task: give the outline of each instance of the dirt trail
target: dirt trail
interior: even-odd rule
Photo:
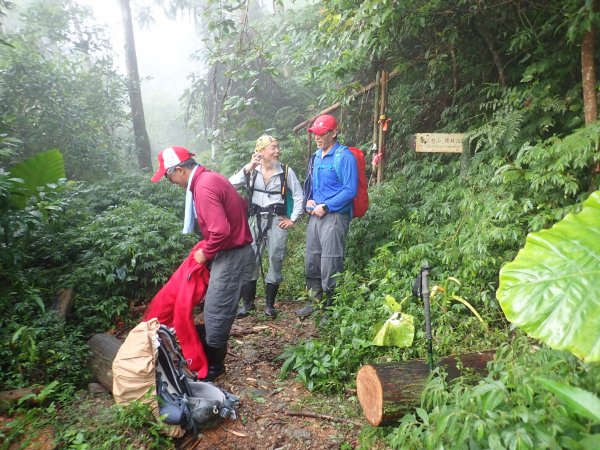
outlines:
[[[277,319],[268,321],[262,310],[263,303],[258,301],[259,310],[248,317],[236,320],[232,329],[229,353],[226,358],[227,374],[218,380],[216,384],[240,397],[241,401],[237,421],[226,421],[218,428],[206,430],[197,438],[187,435],[177,442],[177,449],[269,449],[273,450],[310,449],[337,449],[341,447],[348,449],[357,447],[359,429],[364,422],[358,403],[350,399],[354,394],[350,391],[342,398],[312,394],[301,384],[292,380],[279,380],[279,370],[283,361],[277,359],[284,349],[306,337],[318,334],[311,319],[302,321],[295,317],[294,310],[303,305],[296,302],[280,302],[276,305],[279,312]]]

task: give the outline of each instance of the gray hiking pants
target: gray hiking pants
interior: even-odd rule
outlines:
[[[243,285],[250,281],[254,262],[254,253],[250,244],[244,246],[218,252],[212,262],[210,272],[210,278],[204,304],[204,315],[206,334],[206,344],[211,347],[220,348],[226,346],[229,338],[231,327],[235,319]]]
[[[275,284],[280,284],[283,279],[282,272],[283,261],[286,254],[287,245],[288,231],[279,227],[279,221],[276,216],[270,218],[266,215],[261,215],[260,220],[255,214],[250,221],[250,226],[253,237],[253,241],[252,245],[255,253],[255,262],[254,269],[251,280],[254,281],[258,279],[261,265],[262,256],[267,248],[269,260],[269,267],[265,279],[266,283]],[[258,242],[260,238],[263,242]]]
[[[307,287],[320,298],[322,292],[331,290],[336,286],[336,281],[332,276],[343,271],[343,263],[345,251],[345,241],[349,227],[350,219],[348,214],[329,213],[320,219],[315,215],[310,215],[307,231],[305,259],[305,271],[307,282]]]

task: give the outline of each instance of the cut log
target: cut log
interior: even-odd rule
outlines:
[[[374,427],[391,423],[400,418],[418,404],[422,392],[429,375],[429,369],[425,359],[402,361],[369,365],[363,366],[359,371],[356,378],[358,398],[367,421]],[[461,367],[483,375],[486,373],[486,364],[494,358],[495,351],[485,351],[441,358],[437,366],[443,366],[447,372],[449,381],[462,375]]]
[[[108,334],[95,334],[88,342],[92,354],[88,362],[88,366],[96,381],[97,381],[112,393],[112,363],[122,343],[118,338]]]

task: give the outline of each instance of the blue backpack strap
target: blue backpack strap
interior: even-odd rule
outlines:
[[[306,207],[306,205],[308,198],[312,193],[312,183],[314,163],[315,158],[316,154],[314,152],[310,158],[308,163],[306,177],[304,184],[304,190],[303,211]]]
[[[334,153],[334,168],[336,172],[336,174],[339,180],[342,181],[341,166],[341,156],[344,149],[348,149],[348,147],[340,144],[336,149]]]
[[[341,158],[342,152],[346,149],[352,154],[348,148],[348,147],[340,144],[336,149],[334,155],[334,168],[336,172],[338,178],[342,183],[341,164]],[[353,202],[350,203],[350,218],[354,217],[353,216]],[[353,156],[354,159],[354,155]]]

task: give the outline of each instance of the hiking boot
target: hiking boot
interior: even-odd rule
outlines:
[[[277,312],[274,306],[275,298],[277,294],[279,288],[279,284],[275,284],[267,283],[266,286],[265,315],[271,318],[275,318],[277,316]]]
[[[205,381],[209,382],[215,380],[224,374],[225,374],[226,370],[224,363],[224,360],[227,353],[227,345],[220,347],[213,347],[205,345],[204,349],[207,357],[209,366],[207,376],[199,381]]]
[[[242,318],[248,316],[250,312],[255,309],[255,300],[257,285],[257,279],[249,282],[242,287],[242,298],[243,304],[236,314],[236,318]]]
[[[316,309],[315,309],[313,300],[309,300],[305,305],[304,307],[300,309],[295,311],[296,316],[301,317],[307,317],[311,315]]]

